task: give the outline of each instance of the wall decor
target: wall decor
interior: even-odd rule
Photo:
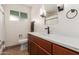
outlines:
[[[76,17],[78,13],[79,12],[75,9],[71,9],[66,13],[66,17],[69,19],[72,19]]]

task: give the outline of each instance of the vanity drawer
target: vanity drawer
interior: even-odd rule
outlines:
[[[37,44],[41,47],[43,48],[50,53],[51,53],[51,45],[52,43],[41,38],[31,35],[31,40]]]

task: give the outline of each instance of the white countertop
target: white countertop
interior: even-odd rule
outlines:
[[[79,52],[79,38],[70,37],[57,34],[43,34],[35,32],[30,32],[28,33],[36,36],[37,36],[46,40],[57,44],[65,47],[73,50]]]

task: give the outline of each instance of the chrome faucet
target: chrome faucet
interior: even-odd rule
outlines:
[[[44,29],[46,29],[48,34],[50,34],[50,29],[48,25],[47,28]]]

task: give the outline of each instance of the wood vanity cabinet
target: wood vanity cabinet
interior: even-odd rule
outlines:
[[[33,35],[29,34],[28,35],[28,51],[30,55],[78,55],[79,53],[72,50],[59,45],[52,42],[50,42],[46,40]]]

